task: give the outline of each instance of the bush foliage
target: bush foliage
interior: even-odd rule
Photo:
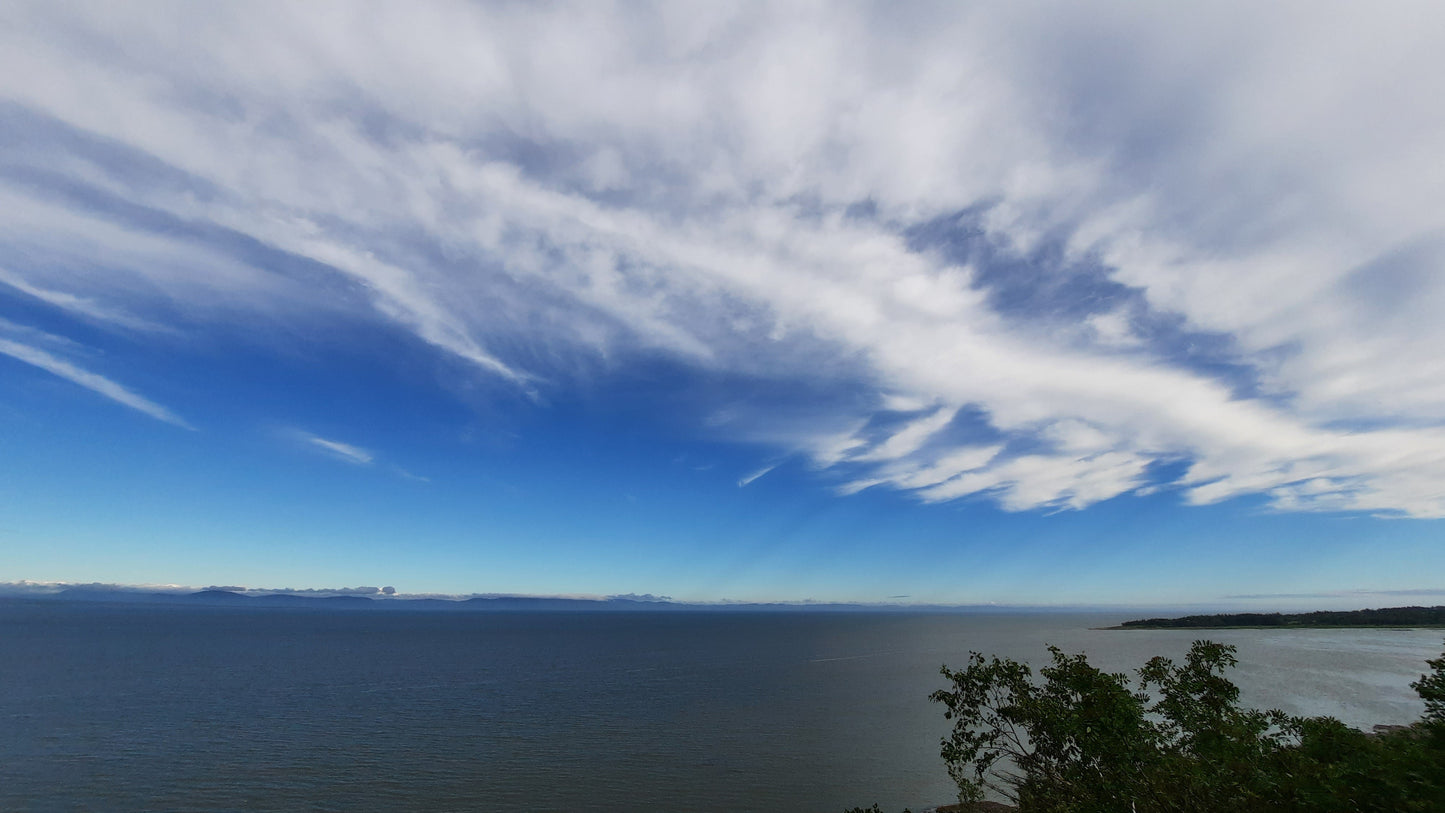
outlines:
[[[981,800],[990,791],[1012,801],[1024,813],[1247,813],[1251,811],[1445,811],[1445,656],[1427,662],[1434,671],[1412,684],[1427,705],[1421,722],[1374,735],[1351,729],[1333,718],[1301,718],[1240,707],[1238,689],[1224,674],[1236,664],[1234,647],[1197,640],[1181,664],[1157,656],[1131,676],[1095,669],[1083,655],[1068,655],[1051,646],[1052,663],[1038,670],[1038,680],[1024,663],[971,653],[965,668],[941,670],[951,686],[932,695],[955,725],[940,749],[963,803]]]

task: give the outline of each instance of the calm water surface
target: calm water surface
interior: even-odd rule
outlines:
[[[711,613],[646,614],[321,612],[216,608],[187,609],[14,603],[0,606],[0,810],[196,810],[837,811],[877,801],[888,810],[947,802],[955,794],[936,752],[947,725],[926,695],[941,686],[938,666],[961,663],[970,648],[1039,662],[1046,642],[1089,653],[1092,661],[1111,670],[1130,670],[1155,653],[1179,657],[1200,632],[1091,630],[1120,616]],[[1301,714],[1332,714],[1356,726],[1412,721],[1423,709],[1407,685],[1442,648],[1440,631],[1210,631],[1209,637],[1238,645],[1241,667],[1234,675],[1248,702]]]

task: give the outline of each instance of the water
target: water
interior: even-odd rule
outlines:
[[[1154,654],[1179,655],[1202,633],[1240,646],[1241,669],[1234,674],[1248,702],[1302,714],[1330,713],[1358,726],[1412,721],[1423,709],[1407,685],[1442,648],[1439,631],[1095,631],[1116,616],[870,615],[750,613],[622,614],[449,614],[169,608],[16,603],[0,606],[0,810],[486,810],[833,811],[877,801],[887,810],[948,802],[955,794],[936,752],[948,725],[926,695],[941,686],[939,664],[960,664],[970,648],[1039,662],[1049,641],[1112,669],[1132,669]]]

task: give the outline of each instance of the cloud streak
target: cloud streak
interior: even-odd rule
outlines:
[[[741,488],[746,487],[760,478],[774,470],[778,464],[769,464],[755,470],[739,479],[737,485]]]
[[[106,398],[161,421],[186,429],[195,430],[192,426],[169,410],[109,379],[81,368],[38,348],[11,340],[0,338],[0,353],[48,372],[101,395]]]
[[[134,330],[153,331],[164,330],[160,326],[134,317],[122,312],[103,307],[86,298],[67,293],[43,289],[30,285],[20,276],[0,267],[0,284],[6,285],[45,303],[103,322]]]
[[[303,433],[303,440],[313,447],[321,450],[336,459],[355,465],[370,465],[374,459],[374,454],[370,451],[354,445],[310,435]]]

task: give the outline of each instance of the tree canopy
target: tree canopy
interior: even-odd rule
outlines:
[[[963,669],[941,669],[950,686],[931,695],[954,724],[940,751],[964,803],[981,800],[990,792],[1014,802],[1023,813],[1215,813],[1219,811],[1445,811],[1445,656],[1427,662],[1433,671],[1411,685],[1426,702],[1426,715],[1417,724],[1369,735],[1330,718],[1303,718],[1241,707],[1238,689],[1225,675],[1237,663],[1233,646],[1197,640],[1181,664],[1156,656],[1131,676],[1098,670],[1081,654],[1071,656],[1051,646],[1051,664],[1038,670],[1038,680],[1026,663],[971,653]]]
[[[1425,702],[1425,713],[1417,723],[1364,733],[1329,717],[1294,717],[1277,710],[1260,711],[1240,706],[1238,689],[1225,674],[1237,663],[1233,646],[1203,640],[1194,642],[1182,664],[1157,656],[1130,675],[1097,670],[1083,654],[1070,655],[1050,646],[1051,663],[1034,672],[1027,664],[973,652],[962,669],[941,668],[950,686],[932,694],[954,726],[941,745],[941,754],[965,804],[981,802],[990,794],[1013,803],[1021,813],[1239,813],[1289,811],[1332,813],[1427,813],[1445,811],[1445,655],[1425,662],[1432,670],[1410,685]]]

